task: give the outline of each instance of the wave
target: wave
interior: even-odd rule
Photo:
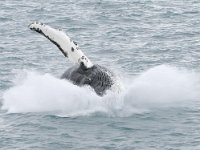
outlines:
[[[154,67],[144,72],[137,76],[126,78],[123,84],[123,90],[119,93],[109,91],[106,96],[102,97],[97,96],[93,90],[89,87],[79,87],[66,80],[60,79],[55,77],[50,74],[42,74],[37,72],[27,71],[21,71],[13,81],[14,86],[4,92],[3,95],[2,109],[10,113],[44,112],[50,112],[62,116],[77,116],[97,114],[101,113],[110,116],[129,116],[138,113],[144,113],[149,111],[153,108],[158,107],[158,108],[172,104],[178,106],[179,104],[194,100],[198,100],[200,97],[200,82],[199,73],[183,70],[176,67],[162,65],[160,66]]]

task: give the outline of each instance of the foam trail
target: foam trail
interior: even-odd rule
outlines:
[[[118,94],[110,92],[105,97],[99,97],[88,87],[79,87],[70,83],[70,82],[56,78],[49,74],[43,74],[27,71],[18,75],[17,80],[15,78],[14,86],[7,90],[3,95],[3,102],[2,109],[6,110],[10,113],[33,112],[51,112],[54,114],[62,114],[65,116],[91,115],[99,112],[110,116],[129,116],[136,113],[143,113],[147,111],[151,111],[152,106],[155,107],[161,107],[167,104],[173,104],[177,106],[181,103],[185,103],[194,100],[199,100],[200,96],[200,83],[199,74],[194,72],[189,72],[186,70],[177,69],[179,68],[162,65],[150,69],[133,79],[127,79],[128,83],[124,82],[125,90]]]

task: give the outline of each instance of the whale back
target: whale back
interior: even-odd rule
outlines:
[[[89,68],[90,69],[85,68],[81,65],[79,66],[74,66],[70,68],[63,74],[61,78],[64,79],[70,80],[73,84],[80,86],[88,85],[89,86],[93,88],[96,93],[100,96],[103,96],[106,92],[106,90],[110,89],[114,82],[112,78],[114,74],[107,69],[101,66],[97,65],[93,65],[93,67]]]

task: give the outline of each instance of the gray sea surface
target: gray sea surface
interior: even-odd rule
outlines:
[[[115,0],[37,0],[0,0],[0,150],[64,150],[68,149],[77,150],[135,150],[200,150],[200,0],[125,0],[121,1]],[[109,92],[103,97],[99,97],[88,87],[77,87],[69,82],[59,79],[63,72],[72,65],[53,44],[40,35],[30,30],[27,26],[34,21],[40,21],[53,27],[63,29],[71,38],[77,42],[84,53],[90,58],[92,62],[106,67],[113,71],[118,76],[121,87],[120,93]]]

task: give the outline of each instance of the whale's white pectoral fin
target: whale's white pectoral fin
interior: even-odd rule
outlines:
[[[43,35],[58,47],[65,57],[70,58],[68,59],[74,63],[78,63],[80,64],[82,63],[86,68],[90,68],[94,65],[92,63],[84,54],[79,48],[76,42],[72,41],[62,30],[55,29],[49,26],[42,23],[36,22],[35,22],[29,25],[29,27],[30,29],[35,31]]]

